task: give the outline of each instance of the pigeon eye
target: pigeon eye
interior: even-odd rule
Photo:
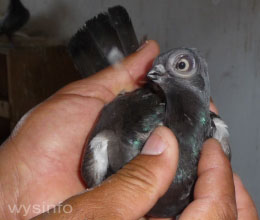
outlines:
[[[184,58],[182,58],[178,63],[177,61],[176,68],[177,70],[181,72],[185,72],[189,70],[190,68],[190,63],[188,59]]]
[[[170,70],[171,75],[176,76],[183,78],[191,77],[191,76],[197,72],[197,64],[195,55],[192,53],[184,49],[182,50],[177,52],[170,55],[167,65],[167,69]]]

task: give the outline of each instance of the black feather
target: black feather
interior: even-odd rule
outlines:
[[[69,44],[69,50],[71,55],[73,59],[73,61],[76,67],[82,76],[83,77],[87,77],[108,66],[109,64],[108,60],[107,60],[99,49],[99,48],[96,44],[95,40],[90,33],[90,32],[87,27],[83,27],[85,28],[80,29],[76,34],[71,40]]]
[[[123,48],[124,55],[127,56],[134,52],[138,49],[139,45],[133,26],[130,18],[126,10],[121,6],[115,6],[117,7],[110,8],[108,9],[110,21],[112,25],[117,32],[119,38]]]
[[[109,60],[109,55],[114,48],[115,50],[123,56],[127,56],[132,53],[137,49],[139,45],[132,24],[131,20],[127,12],[124,8],[120,6],[115,6],[117,7],[109,8],[108,12],[102,13],[94,18],[87,21],[84,27],[79,30],[72,38],[69,43],[68,47],[71,55],[74,61],[76,67],[79,71],[83,77],[89,76],[107,67],[111,64],[111,60]],[[114,63],[121,60],[113,60]]]

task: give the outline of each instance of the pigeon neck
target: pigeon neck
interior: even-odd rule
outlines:
[[[177,137],[181,137],[182,140],[188,141],[194,143],[194,148],[199,147],[196,138],[203,138],[207,135],[208,127],[210,122],[209,117],[210,119],[209,112],[209,104],[203,102],[199,96],[190,91],[184,90],[182,91],[172,91],[166,95],[166,118],[165,124],[172,129]],[[190,147],[190,144],[186,145]]]

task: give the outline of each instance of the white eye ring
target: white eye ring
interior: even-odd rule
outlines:
[[[190,63],[187,59],[183,58],[176,64],[176,69],[181,72],[187,72],[190,68]]]

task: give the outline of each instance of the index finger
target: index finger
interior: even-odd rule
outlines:
[[[72,83],[59,91],[58,93],[67,94],[74,94],[84,96],[92,97],[101,100],[106,103],[109,102],[122,91],[132,91],[138,87],[138,83],[140,79],[144,78],[148,71],[151,67],[154,59],[159,53],[159,46],[155,41],[151,40],[145,43],[138,51],[129,56],[119,64],[116,64],[105,69],[89,77],[79,81]]]
[[[236,206],[235,193],[232,170],[229,161],[222,150],[220,144],[214,139],[210,139],[204,143],[198,167],[198,178],[197,182],[195,186],[194,195],[194,200],[184,211],[180,219],[182,220],[191,219],[236,219],[237,215],[237,210]]]

